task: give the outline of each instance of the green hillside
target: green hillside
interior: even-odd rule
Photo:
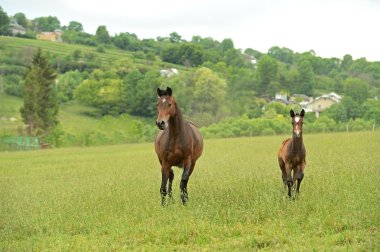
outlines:
[[[132,58],[135,63],[139,65],[145,65],[147,60],[140,59],[137,53],[132,52],[111,47],[104,49],[104,52],[99,52],[96,47],[76,44],[72,44],[39,40],[33,39],[29,39],[14,37],[0,36],[0,51],[3,51],[5,53],[2,55],[18,53],[25,54],[25,56],[31,56],[29,52],[34,50],[40,48],[50,54],[63,56],[72,55],[76,50],[80,50],[82,55],[90,54],[94,55],[95,59],[99,59],[101,63],[105,65],[114,63],[116,61],[125,58]],[[163,62],[158,58],[152,62],[152,67],[156,67],[158,68],[162,67]],[[165,66],[170,67],[175,67],[183,70],[186,69],[182,66],[164,62]],[[3,58],[0,56],[0,60]]]

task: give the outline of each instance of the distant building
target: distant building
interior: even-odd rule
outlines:
[[[257,64],[257,59],[253,56],[248,54],[244,54],[245,59],[252,64],[255,65]]]
[[[36,35],[38,40],[43,40],[57,42],[62,42],[62,37],[61,39],[62,31],[60,30],[56,30],[53,32],[42,32]]]
[[[280,93],[276,93],[274,99],[270,101],[270,103],[275,102],[284,103],[282,104],[288,105],[294,103],[290,101],[289,102],[287,94]]]
[[[325,110],[332,105],[341,101],[341,96],[337,95],[337,94],[332,92],[332,93],[324,95],[317,97],[313,100],[307,103],[302,103],[300,104],[303,109],[307,112],[314,112],[316,115],[316,117],[319,117],[320,113],[321,112]]]
[[[174,75],[178,75],[178,70],[174,68],[169,68],[171,69],[164,69],[160,70],[160,75],[163,77],[170,77]]]
[[[9,29],[13,36],[16,36],[18,34],[26,34],[26,30],[23,26],[19,25],[15,19],[11,19],[9,26]]]

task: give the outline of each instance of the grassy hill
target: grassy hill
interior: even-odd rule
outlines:
[[[304,179],[301,186],[301,195],[295,200],[289,200],[283,187],[276,154],[284,136],[230,139],[206,140],[204,152],[190,178],[188,187],[190,200],[186,207],[182,206],[179,199],[181,170],[174,168],[173,201],[165,208],[161,207],[159,188],[161,180],[160,168],[151,143],[83,148],[63,148],[52,150],[21,152],[0,152],[0,251],[9,251],[166,251],[380,251],[380,218],[379,165],[380,132],[357,132],[313,135],[305,135],[304,140],[308,153]]]
[[[14,37],[8,37],[0,36],[0,51],[4,51],[4,54],[9,54],[18,53],[22,55],[30,56],[28,52],[29,51],[39,48],[44,49],[42,50],[51,54],[64,56],[68,55],[72,55],[76,50],[80,50],[83,56],[89,53],[93,54],[96,59],[100,59],[102,64],[111,64],[118,60],[125,58],[131,58],[136,64],[141,66],[146,64],[146,60],[141,58],[135,53],[128,51],[118,49],[114,48],[105,48],[105,52],[99,52],[96,47],[75,44],[71,44],[38,40],[33,39],[29,39]],[[182,70],[186,70],[186,68],[182,66],[163,62],[157,57],[156,60],[152,62],[151,66],[158,69],[164,66],[167,67],[174,67]],[[0,58],[0,64],[1,62],[1,57]]]

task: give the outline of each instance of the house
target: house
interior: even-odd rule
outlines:
[[[341,97],[335,93],[332,92],[332,93],[324,95],[317,97],[313,100],[307,103],[302,103],[300,104],[303,109],[307,112],[314,112],[316,115],[316,117],[319,117],[320,113],[321,112],[325,110],[332,105],[341,101]]]
[[[254,56],[247,54],[245,54],[243,55],[246,60],[252,64],[255,65],[257,64],[257,60]]]
[[[9,25],[9,29],[12,35],[15,36],[18,34],[26,34],[26,29],[22,26],[18,24],[16,20],[12,19],[11,20]]]
[[[169,68],[171,69],[164,69],[160,70],[160,75],[163,77],[167,77],[167,78],[178,74],[178,70],[174,68]]]
[[[57,42],[62,42],[62,37],[61,39],[62,31],[58,30],[53,31],[55,32],[42,32],[36,35],[38,40],[43,40]]]
[[[289,101],[287,95],[287,94],[280,93],[276,93],[275,96],[276,97],[268,102],[270,103],[277,102],[286,105],[292,104],[294,102]]]

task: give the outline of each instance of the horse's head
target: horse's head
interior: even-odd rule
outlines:
[[[160,90],[160,88],[157,88],[158,99],[157,104],[157,110],[158,114],[156,122],[157,127],[161,130],[164,130],[168,125],[169,118],[176,115],[176,103],[174,97],[172,97],[172,89],[168,86],[166,90]]]
[[[303,118],[305,114],[305,113],[304,109],[302,109],[300,114],[296,113],[291,109],[290,111],[290,115],[292,118],[293,131],[293,135],[296,137],[300,137],[302,133]]]

